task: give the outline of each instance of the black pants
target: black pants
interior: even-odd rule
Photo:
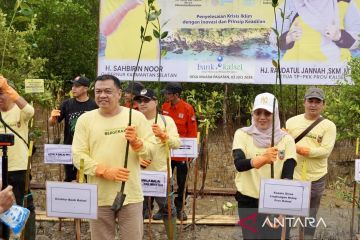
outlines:
[[[68,164],[66,164],[65,166],[64,164],[65,176],[64,182],[73,182],[71,181],[76,180],[77,176],[77,170],[74,165]]]
[[[172,171],[173,173],[176,166],[176,179],[178,188],[177,191],[177,196],[174,201],[175,205],[176,208],[178,212],[181,211],[183,204],[183,198],[185,193],[185,199],[187,196],[187,188],[185,185],[188,172],[187,162],[185,161],[171,161],[171,165]],[[184,206],[186,203],[185,201]]]
[[[281,234],[282,228],[275,229],[271,228],[264,222],[268,216],[272,223],[273,221],[273,217],[265,214],[258,213],[258,199],[253,198],[242,194],[237,192],[235,197],[238,202],[238,212],[240,220],[239,224],[241,225],[243,235],[243,239],[259,239],[263,240],[268,239],[281,239]],[[288,239],[288,233],[287,236]]]
[[[8,172],[8,184],[12,186],[13,187],[13,191],[16,199],[16,204],[22,206],[23,206],[25,194],[24,195],[25,187],[26,170],[21,170],[19,171],[14,171]],[[30,189],[26,197],[27,199],[27,207],[30,211],[30,215],[25,226],[25,239],[28,240],[35,240],[36,233],[35,216],[35,208],[33,202],[33,198],[31,194]],[[9,239],[9,235],[3,234],[2,238],[7,239]],[[1,227],[0,232],[4,233],[3,229],[2,228],[6,226],[2,224],[0,225]]]

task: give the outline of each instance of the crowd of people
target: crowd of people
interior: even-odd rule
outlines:
[[[65,182],[76,181],[77,170],[80,166],[80,160],[84,158],[84,172],[87,177],[87,182],[98,186],[98,218],[90,221],[91,239],[115,239],[117,225],[120,239],[143,239],[143,220],[149,218],[163,221],[169,239],[176,239],[176,219],[183,221],[187,219],[185,211],[187,191],[186,181],[191,158],[170,157],[170,149],[180,148],[181,143],[180,138],[197,138],[197,121],[194,109],[191,105],[181,98],[182,84],[173,82],[167,83],[162,91],[165,101],[160,110],[158,98],[155,91],[137,82],[130,83],[124,91],[126,100],[123,105],[119,105],[123,93],[119,79],[112,75],[101,75],[96,78],[94,84],[95,99],[90,99],[88,92],[91,81],[83,76],[76,77],[72,82],[72,98],[64,101],[59,108],[52,111],[49,120],[50,126],[65,120],[64,137],[64,144],[72,145],[73,161],[74,165],[65,166]],[[241,128],[235,132],[232,151],[236,172],[235,183],[237,191],[235,197],[238,203],[238,212],[240,220],[258,212],[260,184],[261,178],[270,178],[269,173],[272,165],[274,179],[292,179],[311,182],[310,216],[316,218],[322,196],[324,192],[328,158],[335,144],[336,132],[335,124],[321,116],[325,103],[325,94],[320,88],[310,87],[304,97],[304,113],[287,120],[285,128],[281,128],[277,98],[271,93],[262,93],[256,96],[251,113],[252,117],[250,126]],[[0,192],[0,212],[6,211],[15,201],[19,205],[23,205],[23,199],[27,198],[27,207],[31,213],[25,229],[25,239],[35,239],[35,215],[31,192],[25,192],[28,152],[27,146],[28,136],[28,122],[34,114],[34,108],[23,99],[8,82],[6,78],[0,76],[0,114],[5,123],[0,128],[1,133],[16,131],[14,147],[9,148],[8,186]],[[144,197],[141,184],[141,171],[151,171],[166,172],[169,178],[176,174],[177,196],[173,194],[174,189],[173,181],[169,181],[166,197]],[[266,215],[258,214],[256,222],[256,233],[242,226],[243,239],[280,239],[282,229],[274,226],[262,225]],[[115,212],[111,208],[121,183],[125,183],[124,193],[126,197],[120,210]],[[304,230],[306,239],[312,239],[316,229],[309,227]],[[158,212],[152,214],[154,200],[158,206]],[[2,230],[3,238],[8,239]]]

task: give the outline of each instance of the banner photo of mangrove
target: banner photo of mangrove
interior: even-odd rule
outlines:
[[[262,84],[276,84],[276,70],[271,61],[281,59],[282,84],[332,85],[351,80],[349,76],[350,70],[347,66],[347,61],[352,57],[360,56],[359,42],[360,26],[360,0],[320,0],[316,1],[296,0],[280,1],[274,12],[271,0],[156,0],[156,9],[162,9],[157,19],[146,24],[147,0],[101,0],[98,59],[98,74],[114,74],[122,80],[132,80],[140,50],[142,29],[146,30],[145,35],[152,39],[143,43],[141,54],[135,77],[136,81],[157,81],[160,73],[160,81],[201,82],[216,82]],[[154,35],[154,30],[160,26],[161,32],[169,32],[160,42]]]

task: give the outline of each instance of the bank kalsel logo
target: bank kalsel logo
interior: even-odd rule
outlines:
[[[240,63],[224,63],[224,56],[220,55],[216,57],[216,64],[214,61],[203,63],[197,63],[196,68],[196,70],[199,70],[203,72],[218,72],[220,71],[224,73],[229,73],[231,72],[243,70],[243,65]]]

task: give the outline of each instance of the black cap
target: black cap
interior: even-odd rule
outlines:
[[[142,89],[139,95],[135,96],[134,98],[135,102],[136,100],[140,100],[141,98],[145,98],[153,100],[157,100],[157,98],[154,91],[151,89]]]
[[[144,89],[144,85],[139,82],[130,82],[128,86],[124,91],[128,93],[131,93],[136,96],[139,95],[140,95],[141,90]]]
[[[167,83],[165,87],[161,92],[164,94],[172,94],[179,93],[179,95],[182,91],[182,87],[180,83],[176,82],[171,82]]]
[[[77,77],[73,80],[70,81],[74,84],[77,84],[83,86],[89,87],[90,83],[89,79],[83,76],[78,76],[80,77]]]

